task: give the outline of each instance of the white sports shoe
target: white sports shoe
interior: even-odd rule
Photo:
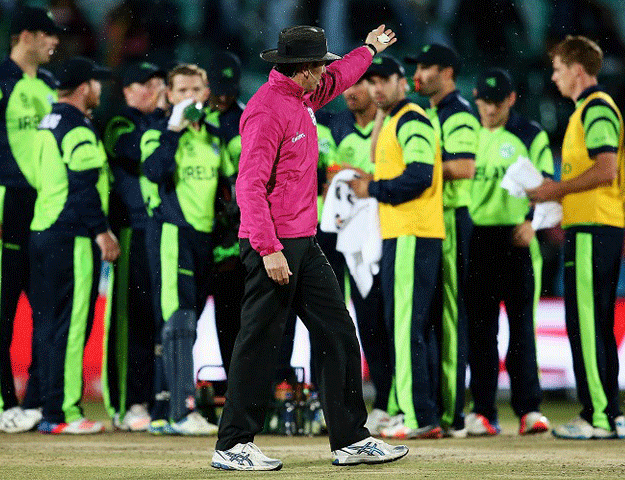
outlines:
[[[179,421],[170,424],[175,433],[181,435],[192,435],[203,436],[216,435],[218,431],[218,426],[210,423],[197,411],[193,411]]]
[[[590,439],[607,439],[616,437],[616,432],[610,431],[599,427],[595,427],[585,420],[579,417],[570,422],[556,427],[552,430],[552,434],[557,438],[570,439],[577,439],[581,440]]]
[[[625,439],[625,416],[621,415],[621,416],[615,418],[615,426],[616,434],[619,439]]]
[[[367,421],[364,426],[368,429],[371,435],[374,436],[380,435],[381,430],[387,427],[391,418],[388,413],[380,409],[374,409],[368,414]]]
[[[548,419],[543,415],[539,412],[535,411],[526,414],[521,417],[520,422],[519,435],[525,435],[545,432],[550,429],[550,424]]]
[[[368,437],[358,442],[332,452],[333,458],[332,464],[340,466],[363,464],[377,464],[391,462],[399,459],[405,456],[409,451],[408,447],[404,445],[393,446],[372,437]]]
[[[20,406],[16,406],[9,409],[0,414],[0,431],[3,431],[7,433],[18,433],[30,431],[38,425],[42,418],[42,414],[40,410],[36,409],[28,409],[24,410]]]
[[[144,404],[133,404],[125,415],[123,421],[120,421],[118,412],[113,418],[113,425],[115,429],[134,432],[141,431],[147,431],[151,418]]]
[[[212,458],[211,466],[218,469],[231,470],[261,470],[265,471],[276,470],[280,470],[283,466],[282,461],[265,456],[257,446],[251,442],[244,444],[240,443],[229,449],[224,451],[216,450]]]

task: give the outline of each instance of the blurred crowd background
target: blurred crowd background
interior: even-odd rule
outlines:
[[[245,102],[265,80],[270,66],[259,59],[259,51],[275,47],[280,29],[295,24],[319,25],[326,30],[329,50],[341,54],[361,44],[370,30],[383,22],[397,33],[399,40],[390,53],[400,60],[406,54],[413,54],[423,44],[435,42],[447,44],[457,50],[464,62],[457,83],[463,96],[471,98],[476,77],[485,67],[498,66],[508,69],[515,80],[519,98],[516,107],[521,114],[542,124],[549,134],[558,176],[560,146],[568,119],[573,110],[573,103],[563,99],[550,79],[551,67],[547,51],[567,34],[582,34],[598,42],[605,54],[604,63],[599,79],[621,108],[625,111],[625,9],[621,0],[62,0],[37,1],[0,0],[0,54],[8,55],[10,18],[15,8],[23,4],[50,8],[57,22],[67,27],[50,67],[73,55],[84,55],[109,66],[120,74],[130,61],[146,59],[168,69],[179,62],[194,62],[207,69],[214,52],[227,50],[237,54],[243,63],[240,99]],[[563,234],[559,228],[538,232],[544,257],[543,296],[561,296],[563,291],[561,248]],[[103,96],[102,105],[95,114],[96,123],[103,124],[121,103],[116,100],[115,88],[111,84]],[[621,269],[618,295],[625,298],[625,269]],[[340,98],[329,105],[328,109],[337,110],[345,107]],[[422,105],[426,103],[424,98],[412,93],[411,98]]]

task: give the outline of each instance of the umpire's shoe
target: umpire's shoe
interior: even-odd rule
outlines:
[[[240,443],[227,450],[216,450],[212,458],[211,466],[218,469],[231,470],[262,470],[266,471],[273,470],[280,470],[283,466],[282,461],[265,456],[257,446],[251,442],[244,444]]]
[[[405,456],[409,451],[408,447],[404,445],[393,446],[372,437],[368,437],[358,442],[332,452],[333,458],[332,464],[340,466],[363,464],[377,464],[391,462],[399,459]]]

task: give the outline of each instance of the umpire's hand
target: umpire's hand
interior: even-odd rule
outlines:
[[[120,255],[120,250],[119,245],[117,239],[111,230],[106,231],[97,235],[95,240],[100,249],[102,253],[101,259],[104,261],[114,262]]]
[[[377,28],[371,31],[366,37],[365,44],[371,44],[377,49],[377,53],[381,53],[389,46],[396,43],[397,39],[394,32],[390,29],[385,29],[385,25],[383,24]],[[386,41],[379,41],[382,40],[387,40],[383,37],[379,37],[384,34],[390,40]]]
[[[279,251],[262,257],[263,259],[264,265],[268,275],[271,279],[280,285],[284,285],[289,283],[289,277],[292,273],[289,268],[288,263],[282,251]]]

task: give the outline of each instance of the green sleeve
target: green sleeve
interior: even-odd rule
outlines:
[[[415,112],[406,112],[398,122],[397,135],[398,140],[403,152],[403,160],[406,165],[413,162],[418,162],[432,165],[434,164],[436,149],[436,134],[429,120]]]
[[[221,148],[220,157],[220,165],[219,169],[222,174],[227,177],[234,175],[236,171],[232,163],[231,157],[228,148]]]
[[[444,139],[443,160],[451,160],[463,158],[467,158],[474,159],[477,151],[478,137],[480,126],[476,117],[468,112],[457,112],[450,116],[442,125],[442,138]]]
[[[230,140],[227,145],[227,149],[230,157],[230,160],[235,170],[238,171],[238,166],[241,154],[241,136],[237,135]]]
[[[618,116],[612,107],[606,104],[596,104],[588,107],[585,113],[584,122],[584,129],[586,146],[591,157],[604,152],[617,152],[620,133],[620,124]]]
[[[319,124],[318,123],[317,127],[319,154],[318,168],[322,168],[324,169],[336,163],[336,145],[330,130],[327,126]]]
[[[63,138],[61,147],[64,153],[64,160],[70,170],[77,171],[82,171],[100,168],[104,166],[104,159],[98,146],[98,142],[95,133],[90,129],[86,127],[76,127],[68,132]]]
[[[541,131],[534,139],[530,146],[529,152],[530,160],[543,175],[547,175],[553,178],[554,172],[554,168],[552,152],[549,144],[549,140],[546,131]]]

